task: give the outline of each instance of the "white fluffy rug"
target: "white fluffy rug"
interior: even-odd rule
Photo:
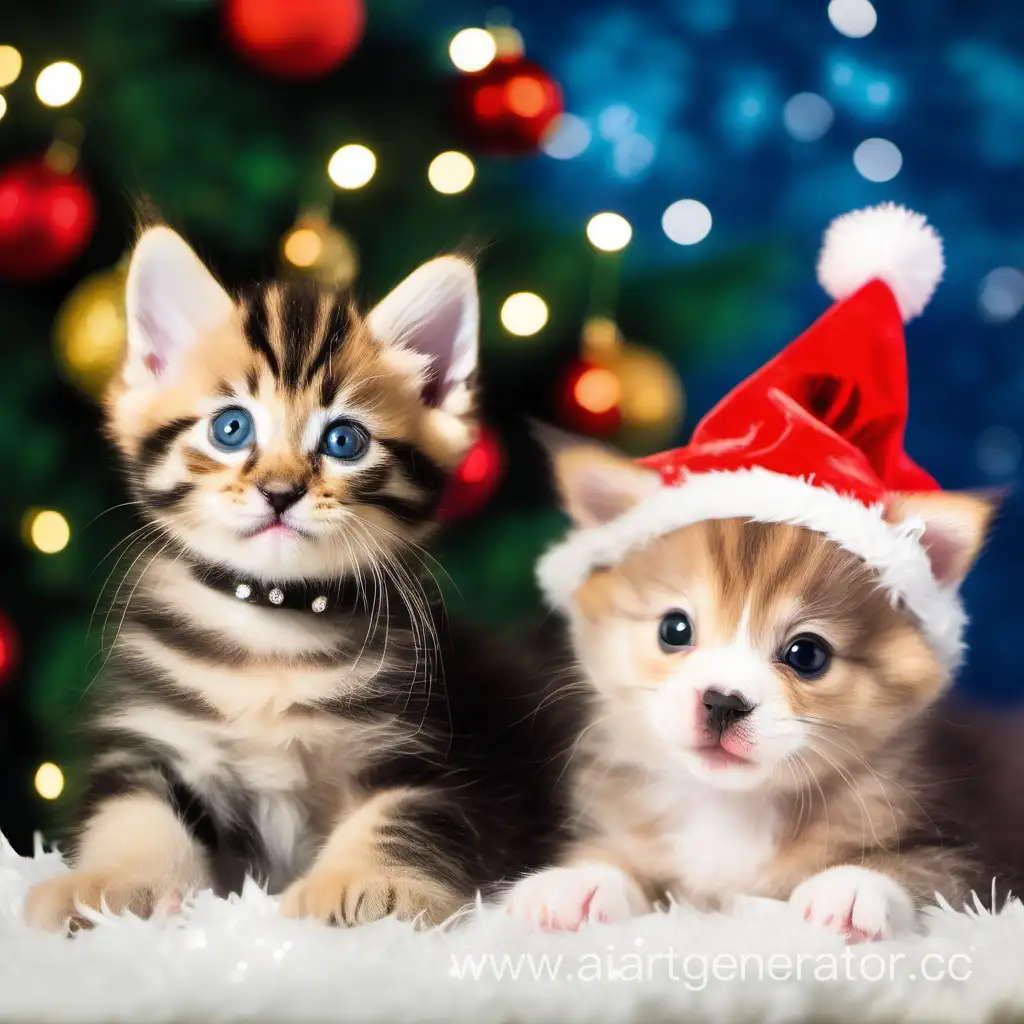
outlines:
[[[575,935],[526,935],[496,910],[479,910],[460,927],[424,934],[391,920],[348,932],[278,917],[275,900],[251,884],[241,897],[224,900],[202,893],[177,917],[156,921],[107,917],[72,940],[28,930],[20,916],[27,886],[64,869],[56,853],[20,859],[0,836],[0,1020],[16,1022],[113,1021],[355,1021],[592,1022],[860,1020],[968,1021],[1024,1018],[1024,906],[1014,901],[995,915],[934,910],[927,915],[924,935],[911,941],[850,948],[805,924],[781,904],[753,900],[733,916],[705,916],[680,908],[620,926],[603,926]]]

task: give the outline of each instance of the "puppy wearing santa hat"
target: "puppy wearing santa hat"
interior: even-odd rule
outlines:
[[[887,938],[914,928],[917,910],[938,893],[957,905],[974,889],[989,893],[993,876],[951,814],[934,760],[936,710],[963,655],[965,613],[957,590],[981,548],[995,510],[992,497],[946,491],[903,450],[909,391],[902,325],[922,312],[944,272],[942,240],[919,214],[888,204],[844,215],[828,228],[818,266],[819,281],[836,302],[813,326],[719,403],[698,425],[688,446],[635,461],[593,444],[561,438],[550,445],[555,475],[573,529],[539,563],[539,580],[549,603],[567,618],[576,655],[592,695],[592,709],[573,758],[578,840],[560,864],[516,883],[508,893],[507,910],[541,928],[568,929],[646,912],[667,898],[707,908],[725,907],[738,894],[786,899],[806,920],[857,942]]]

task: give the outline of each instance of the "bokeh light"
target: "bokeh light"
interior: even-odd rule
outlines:
[[[0,94],[0,120],[6,112],[7,108],[7,103],[5,98]]]
[[[328,174],[331,180],[337,187],[348,190],[357,189],[366,185],[375,174],[377,162],[374,153],[365,146],[358,144],[348,144],[338,149],[331,157],[328,166]]]
[[[532,292],[519,292],[508,297],[501,307],[500,318],[503,325],[510,333],[519,336],[530,336],[540,331],[548,321],[548,306],[541,297]]]
[[[902,167],[903,159],[899,148],[889,140],[878,138],[870,138],[859,144],[853,154],[853,160],[856,170],[869,181],[880,183],[889,181],[896,177]]]
[[[604,109],[598,117],[598,130],[601,137],[609,141],[617,141],[631,136],[636,130],[638,122],[638,115],[632,108],[624,104],[615,104]]]
[[[632,237],[632,228],[629,222],[621,215],[613,212],[602,212],[592,217],[586,227],[586,233],[589,240],[594,247],[605,252],[613,252],[621,250],[628,245]]]
[[[986,428],[977,439],[976,456],[979,469],[989,477],[997,480],[1004,481],[1012,477],[1017,473],[1022,458],[1022,446],[1020,437],[1008,427],[997,425]]]
[[[34,781],[35,789],[40,796],[48,800],[56,800],[64,790],[64,776],[62,771],[55,763],[47,762],[40,765],[35,774]]]
[[[497,51],[496,41],[490,32],[481,28],[467,28],[457,33],[452,39],[449,46],[449,56],[456,68],[464,72],[474,72],[486,68],[495,58]]]
[[[592,138],[592,132],[586,121],[576,115],[565,113],[556,118],[548,128],[541,142],[541,150],[550,157],[561,160],[572,159],[582,154],[590,145]]]
[[[70,541],[70,527],[65,517],[59,512],[52,510],[43,510],[31,514],[28,530],[28,534],[31,544],[39,551],[46,554],[54,554],[63,550]]]
[[[662,217],[662,228],[670,240],[681,245],[691,245],[702,241],[709,233],[712,227],[712,214],[706,205],[696,199],[684,199],[673,203],[665,211]]]
[[[878,80],[869,83],[866,90],[866,95],[869,102],[874,106],[883,107],[888,105],[892,97],[892,86],[887,82]]]
[[[35,87],[37,96],[44,105],[52,107],[64,106],[76,97],[82,85],[82,74],[78,67],[68,61],[60,61],[49,65],[41,70],[36,80]]]
[[[527,118],[537,117],[545,108],[547,104],[547,91],[544,84],[536,78],[529,75],[517,75],[507,82],[504,88],[505,105],[509,111],[520,117]]]
[[[831,0],[828,6],[828,16],[834,28],[843,35],[852,38],[861,38],[870,34],[877,25],[877,13],[870,0]]]
[[[655,145],[643,135],[634,134],[619,141],[614,147],[612,164],[615,172],[620,178],[632,178],[644,171],[653,163],[655,156]]]
[[[456,151],[448,151],[440,154],[431,161],[428,170],[428,181],[435,190],[443,194],[455,194],[464,191],[472,182],[475,176],[475,167],[472,160],[464,153]]]
[[[995,323],[1003,323],[1015,318],[1024,307],[1024,273],[1015,267],[1003,266],[990,271],[981,282],[978,299],[980,313],[985,320]]]
[[[323,249],[323,243],[320,233],[310,228],[296,228],[286,238],[283,245],[283,253],[286,260],[296,267],[305,268],[313,266],[319,258]]]
[[[14,83],[21,74],[23,63],[20,52],[14,47],[9,45],[0,45],[0,88],[6,87]]]
[[[608,412],[618,404],[621,396],[621,385],[617,376],[610,370],[604,367],[590,367],[583,372],[576,382],[573,391],[574,400],[583,409],[590,413],[597,414]]]
[[[797,141],[806,142],[816,141],[826,135],[834,120],[834,113],[831,104],[822,96],[807,91],[792,96],[783,107],[783,121],[788,134]]]

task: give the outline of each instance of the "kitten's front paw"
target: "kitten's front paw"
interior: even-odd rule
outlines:
[[[158,892],[150,887],[129,885],[113,877],[98,873],[70,872],[47,880],[34,886],[27,894],[24,911],[25,919],[30,925],[51,931],[76,930],[92,926],[80,912],[80,906],[99,911],[104,903],[115,914],[129,912],[141,917],[147,917],[164,907],[172,913],[175,898],[180,908],[180,890]]]
[[[506,900],[506,912],[532,927],[550,931],[576,931],[585,923],[608,923],[622,921],[648,911],[650,907],[638,884],[622,870],[608,863],[593,861],[574,866],[549,869],[520,880],[510,891]]]
[[[410,876],[380,873],[367,874],[321,868],[315,869],[291,885],[282,896],[280,908],[284,916],[313,918],[327,924],[352,926],[370,923],[392,915],[401,920],[415,921],[422,926],[438,925],[458,910],[464,901],[443,885]]]
[[[912,931],[916,915],[914,903],[907,891],[889,876],[851,864],[828,869],[803,882],[793,891],[789,902],[808,922],[843,935],[849,944],[889,939]]]

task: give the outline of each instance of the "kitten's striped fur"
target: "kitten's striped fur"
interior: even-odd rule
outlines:
[[[95,691],[95,753],[71,848],[72,872],[33,889],[26,916],[44,927],[61,928],[81,903],[146,913],[196,886],[235,887],[247,870],[283,894],[284,912],[350,924],[391,914],[437,922],[495,883],[550,860],[561,819],[556,797],[561,755],[570,745],[516,658],[496,654],[445,618],[420,546],[432,531],[447,472],[458,464],[472,438],[476,297],[471,268],[450,258],[426,265],[364,319],[348,298],[301,284],[272,283],[231,301],[177,236],[158,228],[140,241],[129,278],[130,348],[124,374],[108,400],[108,425],[147,523],[113,615],[118,631]],[[341,416],[362,425],[372,438],[365,457],[349,465],[318,450],[326,426]],[[254,442],[238,452],[219,451],[211,438],[211,418],[226,407],[244,409],[253,422]],[[328,595],[325,612],[250,604],[233,594],[235,580],[285,590],[300,603]],[[300,495],[275,521],[263,492]]]

